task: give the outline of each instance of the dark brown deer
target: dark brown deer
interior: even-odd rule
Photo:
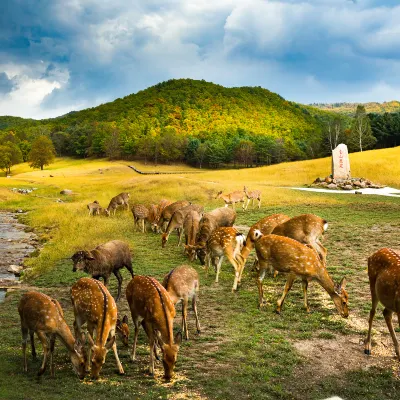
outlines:
[[[158,233],[161,229],[165,231],[165,227],[164,225],[169,222],[174,212],[187,206],[190,205],[190,202],[185,200],[186,201],[178,201],[170,204],[165,207],[162,211],[158,219],[155,224],[155,228]]]
[[[114,217],[115,216],[116,210],[119,206],[124,206],[129,212],[129,200],[130,194],[125,192],[124,192],[112,198],[107,208],[107,210],[111,216],[111,212],[113,212]]]
[[[124,374],[123,368],[118,356],[115,338],[117,318],[117,307],[114,299],[106,288],[100,281],[90,278],[80,278],[71,288],[71,298],[75,319],[74,324],[75,336],[82,339],[82,326],[86,323],[88,332],[87,337],[90,345],[88,351],[88,355],[86,368],[89,372],[89,364],[91,361],[91,373],[93,379],[98,379],[102,367],[105,361],[107,352],[112,348],[114,353],[119,373]]]
[[[188,256],[190,261],[193,262],[196,256],[196,251],[189,251],[188,249],[195,245],[196,237],[198,233],[201,216],[198,212],[193,210],[188,213],[185,218],[183,226],[185,237],[185,249],[184,254]]]
[[[277,301],[277,312],[280,313],[286,296],[295,281],[296,277],[300,277],[302,281],[304,297],[304,303],[308,312],[310,311],[307,298],[307,290],[309,281],[316,280],[326,291],[333,301],[339,314],[343,317],[347,318],[349,313],[348,308],[348,296],[345,290],[346,281],[344,277],[339,284],[335,284],[329,274],[325,266],[320,259],[316,251],[311,247],[304,245],[293,239],[272,234],[263,236],[260,231],[255,230],[255,235],[256,241],[255,246],[259,262],[259,275],[258,279],[259,305],[262,308],[265,304],[262,283],[266,271],[272,269],[289,274],[288,275],[282,298]]]
[[[188,302],[191,300],[192,308],[194,312],[196,321],[197,333],[201,333],[201,330],[197,310],[197,305],[196,301],[199,288],[199,276],[196,270],[190,266],[186,265],[182,265],[175,268],[168,273],[164,278],[163,285],[169,294],[172,302],[175,306],[180,300],[182,303],[182,317],[181,330],[185,335],[185,339],[188,340],[189,338],[187,323]]]
[[[164,375],[167,380],[171,379],[176,362],[179,348],[182,338],[181,332],[178,333],[174,340],[173,331],[173,321],[176,313],[175,308],[167,291],[157,280],[151,277],[135,275],[126,288],[126,296],[131,312],[132,318],[135,328],[135,334],[131,357],[133,362],[136,358],[136,350],[139,326],[139,320],[142,319],[141,323],[149,339],[150,349],[150,374],[154,376],[154,355],[156,352],[156,343],[160,345],[162,352],[162,358],[164,369]]]
[[[67,349],[74,369],[79,378],[83,379],[85,375],[85,359],[82,347],[79,341],[76,341],[69,328],[64,318],[62,309],[58,301],[44,294],[35,291],[31,291],[22,295],[18,307],[21,322],[22,344],[24,363],[24,371],[27,372],[27,364],[26,347],[29,333],[33,359],[36,359],[36,353],[34,341],[34,333],[36,333],[42,344],[44,355],[42,364],[38,374],[40,377],[45,371],[49,357],[50,359],[51,376],[54,377],[54,370],[53,353],[57,336]]]
[[[382,248],[371,255],[368,259],[368,272],[370,284],[372,303],[369,319],[369,324],[368,335],[365,344],[365,354],[371,355],[371,333],[373,321],[379,301],[384,306],[383,315],[392,339],[398,360],[400,361],[400,355],[399,346],[393,326],[392,319],[393,312],[400,316],[400,295],[399,291],[400,283],[400,254],[389,248]]]
[[[261,204],[261,191],[258,190],[250,191],[247,190],[246,186],[244,186],[244,192],[246,197],[246,201],[243,208],[246,211],[251,200],[252,204],[250,205],[254,206],[254,200],[257,200],[258,202],[258,207],[260,210]]]

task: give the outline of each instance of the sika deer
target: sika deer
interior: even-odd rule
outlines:
[[[381,302],[384,307],[383,314],[394,345],[395,351],[398,359],[400,362],[400,356],[399,345],[393,328],[392,319],[393,312],[400,316],[400,295],[399,291],[400,283],[400,254],[389,248],[382,248],[371,255],[368,259],[368,272],[370,284],[372,303],[369,319],[369,324],[368,335],[365,344],[365,354],[371,355],[371,335],[372,325],[378,303]]]
[[[322,262],[326,264],[327,249],[322,245],[319,239],[329,227],[327,221],[313,214],[304,214],[292,218],[278,225],[271,233],[275,235],[285,236],[296,240],[301,243],[311,245],[317,252]]]
[[[69,353],[73,367],[80,379],[83,379],[85,375],[85,360],[81,343],[75,340],[64,318],[62,309],[58,301],[44,294],[35,291],[31,291],[22,295],[18,306],[18,310],[21,321],[22,343],[24,363],[24,371],[27,372],[27,364],[26,347],[29,332],[33,359],[36,359],[36,352],[34,342],[34,333],[36,333],[42,344],[44,355],[42,365],[37,376],[41,376],[45,371],[49,355],[50,359],[51,376],[54,377],[54,370],[53,355],[56,339],[58,336],[67,349]]]
[[[260,231],[256,230],[254,234],[256,241],[255,245],[260,267],[258,280],[259,302],[260,307],[265,306],[262,283],[266,270],[272,268],[280,272],[288,273],[287,280],[282,297],[277,301],[277,312],[280,313],[286,296],[297,276],[301,277],[304,295],[304,303],[308,313],[310,311],[307,298],[308,281],[315,280],[325,289],[332,299],[339,314],[343,317],[347,318],[349,313],[348,308],[348,296],[345,288],[346,282],[344,277],[337,286],[333,281],[328,272],[325,265],[321,261],[315,249],[302,244],[293,239],[272,234],[263,236]]]
[[[178,232],[178,246],[180,246],[183,229],[184,221],[187,214],[192,211],[196,211],[198,213],[202,213],[204,209],[202,206],[194,205],[191,204],[178,210],[174,212],[168,224],[167,228],[165,232],[162,236],[162,247],[164,248],[172,231],[176,229]]]
[[[199,226],[201,218],[201,216],[198,212],[193,210],[188,213],[185,218],[183,226],[184,231],[185,235],[185,249],[184,254],[188,256],[190,261],[194,261],[196,254],[195,250],[191,251],[189,249],[193,247],[195,243],[197,234],[199,230]]]
[[[235,204],[238,203],[243,203],[242,207],[244,211],[245,194],[241,191],[237,191],[227,194],[226,195],[222,194],[222,190],[217,193],[216,199],[220,199],[219,198],[223,199],[225,203],[225,207],[229,207],[228,206],[230,203],[235,211]]]
[[[116,212],[117,207],[121,206],[125,206],[128,212],[129,210],[129,203],[128,203],[130,195],[129,193],[124,192],[112,198],[107,208],[107,211],[111,214],[112,210],[113,212],[114,217]]]
[[[216,271],[216,277],[215,281],[217,284],[224,255],[226,256],[235,270],[235,277],[232,291],[237,290],[237,286],[240,281],[240,263],[236,258],[245,243],[245,236],[232,227],[220,227],[213,231],[207,243],[207,254],[206,273],[211,263],[212,263]]]
[[[252,191],[248,192],[246,186],[244,186],[244,192],[246,196],[247,200],[244,205],[243,208],[246,211],[251,199],[252,205],[253,206],[254,204],[254,200],[257,200],[258,202],[258,207],[260,210],[261,204],[261,191],[257,190]]]
[[[180,300],[182,303],[182,317],[181,330],[185,335],[185,340],[189,339],[187,324],[187,311],[189,298],[191,301],[193,310],[195,315],[197,331],[200,335],[201,330],[197,310],[196,298],[199,290],[199,277],[197,271],[189,265],[182,265],[175,268],[168,273],[164,278],[163,285],[170,296],[172,302],[175,306]]]
[[[87,206],[87,207],[89,211],[89,216],[93,216],[100,215],[110,216],[108,209],[105,209],[100,206],[98,201],[96,199],[93,203],[89,203]]]
[[[162,211],[158,219],[155,224],[156,231],[159,232],[161,228],[162,230],[163,228],[165,223],[169,222],[174,212],[187,206],[190,205],[190,201],[179,201],[172,203],[165,207]]]
[[[93,379],[98,379],[102,367],[105,361],[106,355],[111,347],[113,350],[117,365],[120,374],[125,374],[118,356],[115,338],[117,318],[117,305],[107,289],[100,281],[90,278],[84,278],[79,279],[71,288],[71,298],[75,319],[74,323],[75,337],[82,338],[82,327],[86,322],[88,333],[87,337],[90,345],[88,351],[88,355],[86,368],[89,372],[89,364],[91,361],[91,371]],[[95,339],[92,335],[96,332]],[[90,356],[93,351],[92,359]]]
[[[125,314],[122,320],[122,321],[118,318],[117,317],[116,327],[116,331],[118,335],[122,341],[125,346],[128,347],[129,345],[129,335],[130,333],[128,323],[128,318]]]
[[[142,318],[142,325],[149,339],[150,349],[150,374],[154,376],[154,355],[156,352],[156,342],[160,345],[163,355],[163,362],[165,378],[169,381],[172,376],[174,367],[177,359],[177,355],[182,338],[181,331],[176,335],[174,343],[173,330],[173,322],[176,312],[173,304],[167,292],[161,284],[154,278],[147,276],[141,276],[135,275],[126,288],[126,295],[135,328],[135,335],[131,355],[132,362],[136,357],[136,351],[139,323],[139,319]]]
[[[138,204],[135,204],[132,208],[131,210],[134,218],[134,227],[141,229],[140,228],[139,223],[142,222],[142,232],[145,233],[146,231],[145,221],[146,221],[149,215],[149,210],[146,206]]]

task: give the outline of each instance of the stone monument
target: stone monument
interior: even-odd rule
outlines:
[[[350,165],[347,145],[342,143],[337,146],[332,152],[332,175],[333,179],[340,180],[346,180],[351,178],[350,169]]]

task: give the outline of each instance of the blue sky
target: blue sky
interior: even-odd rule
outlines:
[[[351,102],[386,101],[400,98],[400,0],[353,0],[148,0],[0,0],[0,115],[13,115],[36,118],[53,117],[67,112],[97,105],[138,91],[162,81],[174,78],[202,79],[226,86],[260,86],[278,93],[287,99],[304,103],[321,102]]]

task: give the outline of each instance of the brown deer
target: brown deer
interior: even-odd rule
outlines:
[[[198,213],[203,213],[204,207],[192,204],[175,211],[171,217],[167,226],[165,233],[162,234],[162,247],[164,248],[172,231],[176,229],[178,232],[178,246],[180,245],[183,231],[183,227],[185,218],[188,213],[192,211],[196,211]]]
[[[393,328],[392,319],[393,312],[400,316],[400,296],[399,292],[400,280],[400,254],[389,248],[382,248],[371,255],[368,259],[368,272],[370,284],[372,303],[369,319],[369,324],[368,335],[365,344],[365,354],[371,355],[371,335],[372,325],[378,303],[381,302],[384,307],[383,314],[386,323],[392,339],[398,360],[400,361],[400,356],[399,345]]]
[[[199,231],[196,238],[196,243],[193,245],[188,245],[185,247],[189,256],[189,257],[193,257],[193,252],[196,252],[199,258],[202,265],[205,265],[206,249],[206,244],[211,235],[213,231],[219,227],[231,227],[234,223],[237,215],[235,211],[228,208],[222,207],[214,210],[208,213],[204,214],[200,222]]]
[[[148,207],[149,213],[147,219],[146,217],[146,221],[150,226],[152,231],[153,229],[154,223],[156,222],[157,218],[157,205],[153,204],[152,204]]]
[[[195,315],[197,331],[199,335],[201,331],[197,310],[196,300],[199,289],[199,276],[196,270],[190,266],[186,265],[182,265],[175,268],[168,273],[164,278],[163,285],[169,294],[172,302],[175,306],[180,300],[182,303],[182,317],[181,330],[185,335],[185,340],[189,339],[187,324],[187,317],[188,301],[191,300],[192,308]]]
[[[244,192],[246,197],[246,201],[243,207],[244,210],[247,210],[247,208],[251,200],[252,204],[250,205],[254,206],[254,200],[257,200],[258,202],[258,207],[260,210],[261,204],[261,191],[257,190],[251,191],[247,191],[247,189],[245,185],[244,188]]]
[[[135,275],[126,288],[126,296],[131,312],[132,318],[135,328],[134,344],[132,348],[131,357],[132,362],[136,359],[136,350],[139,326],[139,319],[142,319],[141,323],[149,339],[150,349],[150,374],[154,376],[154,356],[156,352],[156,343],[160,345],[162,352],[162,358],[164,369],[164,375],[167,380],[171,379],[174,367],[177,359],[177,355],[182,338],[181,331],[177,334],[174,341],[173,332],[173,321],[176,314],[175,308],[167,291],[157,280],[151,277]]]
[[[263,218],[251,226],[246,238],[245,245],[242,250],[240,255],[237,256],[237,259],[241,262],[240,280],[247,259],[255,244],[255,231],[258,230],[264,235],[270,234],[274,229],[278,225],[290,219],[290,217],[286,215],[282,214],[273,214]],[[258,268],[258,262],[257,257],[253,266]]]
[[[116,211],[117,207],[122,206],[124,206],[129,212],[129,200],[130,194],[125,192],[124,192],[112,198],[107,208],[107,210],[111,216],[111,212],[113,211],[113,215],[115,216]]]
[[[139,225],[141,221],[142,227],[142,232],[145,233],[147,229],[145,223],[149,216],[149,210],[146,206],[139,204],[134,204],[131,210],[134,218],[134,227],[139,228],[140,231],[140,227]]]
[[[272,234],[268,235],[262,235],[260,231],[256,230],[255,235],[256,241],[255,246],[259,262],[259,275],[258,279],[259,305],[262,308],[265,304],[262,282],[265,275],[266,270],[273,268],[277,271],[287,273],[288,275],[286,283],[282,297],[277,301],[277,312],[280,313],[286,296],[295,281],[296,277],[301,276],[304,296],[304,305],[308,312],[310,311],[307,298],[308,281],[315,280],[325,289],[332,299],[339,314],[343,317],[347,318],[349,313],[348,308],[348,296],[345,290],[346,281],[344,277],[339,284],[335,284],[329,274],[325,266],[320,259],[316,251],[311,247],[304,245],[293,239]]]
[[[241,191],[237,191],[227,194],[226,195],[222,194],[222,190],[217,193],[216,199],[217,199],[221,198],[225,203],[225,207],[227,207],[231,204],[233,209],[235,209],[235,204],[238,203],[243,203],[242,207],[244,210],[245,194]]]
[[[194,210],[192,210],[186,215],[183,226],[185,237],[185,247],[184,254],[188,256],[190,261],[193,262],[196,256],[196,251],[189,251],[189,247],[190,248],[195,245],[196,237],[199,230],[199,226],[201,218],[201,214]]]
[[[213,231],[207,243],[207,254],[206,273],[208,273],[208,269],[211,263],[212,263],[216,271],[216,277],[215,282],[218,283],[219,275],[224,256],[226,256],[229,261],[234,268],[235,272],[235,277],[232,291],[237,290],[237,286],[240,281],[240,263],[236,258],[245,243],[245,236],[232,227],[220,227]]]
[[[158,233],[161,229],[165,231],[164,226],[165,224],[169,222],[172,216],[175,212],[176,211],[190,205],[190,201],[179,201],[172,203],[165,207],[162,211],[158,219],[155,223],[155,228]]]
[[[126,347],[130,346],[129,345],[129,336],[130,332],[128,322],[128,318],[125,314],[122,320],[122,321],[118,318],[117,317],[116,327],[116,331],[121,340]]]
[[[116,341],[117,306],[113,298],[107,289],[100,281],[90,278],[83,277],[79,279],[71,288],[71,299],[75,318],[74,325],[75,335],[78,339],[82,337],[82,325],[87,324],[89,346],[86,369],[89,371],[91,361],[91,373],[93,379],[98,379],[102,367],[105,361],[107,353],[112,347],[120,375],[125,373],[118,356]],[[96,332],[95,339],[93,333]],[[91,358],[91,351],[93,354]]]
[[[328,228],[328,222],[320,217],[313,214],[304,214],[302,215],[296,216],[282,223],[274,228],[271,234],[285,236],[294,239],[301,243],[310,245],[316,250],[322,262],[326,264],[327,249],[322,245],[319,239]]]
[[[42,344],[44,355],[42,364],[38,374],[40,376],[44,373],[47,365],[48,358],[50,358],[51,377],[54,377],[54,368],[53,355],[56,338],[60,339],[67,349],[74,369],[79,378],[83,379],[85,375],[85,359],[82,347],[79,341],[76,341],[69,328],[64,318],[63,311],[58,301],[44,294],[35,291],[31,291],[22,295],[18,307],[21,322],[22,342],[22,346],[24,362],[24,371],[28,372],[26,350],[29,332],[33,359],[36,359],[36,353],[34,341],[34,333],[36,333]]]

